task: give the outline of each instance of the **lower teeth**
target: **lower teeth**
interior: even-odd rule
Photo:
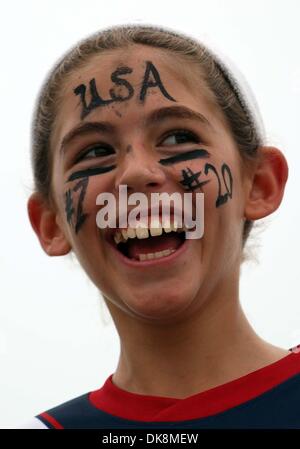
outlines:
[[[175,249],[168,249],[159,252],[143,254],[139,254],[138,256],[140,261],[148,260],[152,259],[156,259],[168,256],[176,251]]]

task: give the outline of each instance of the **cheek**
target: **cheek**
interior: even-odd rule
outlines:
[[[239,259],[242,248],[243,212],[243,191],[239,172],[234,164],[231,173],[232,178],[230,195],[221,177],[221,197],[219,191],[219,185],[217,181],[211,182],[207,190],[205,212],[205,230],[204,234],[215,255],[217,253],[221,264],[224,263],[224,269],[230,269]],[[219,198],[222,198],[221,204],[217,202]]]
[[[230,227],[236,230],[241,221],[241,215],[243,195],[241,184],[240,174],[238,170],[238,164],[231,160],[227,157],[226,161],[211,158],[204,160],[193,160],[176,166],[176,179],[185,192],[202,192],[204,195],[204,208],[205,228],[204,232],[223,234],[225,239],[227,234],[231,234]]]
[[[226,185],[224,185],[223,175],[222,174],[222,167],[218,168],[220,164],[214,162],[209,159],[205,159],[205,161],[197,160],[188,161],[183,164],[179,164],[173,168],[173,173],[180,188],[183,192],[194,193],[204,193],[204,199],[205,209],[209,210],[213,210],[223,205],[231,199],[232,195],[232,189],[233,185],[231,171],[227,172],[225,167],[225,179]],[[229,172],[229,181],[226,177]]]
[[[96,204],[96,199],[99,193],[106,191],[108,191],[109,186],[105,179],[100,179],[102,175],[98,175],[96,176],[84,177],[70,183],[66,183],[64,186],[64,192],[62,196],[61,206],[62,212],[69,227],[75,236],[80,237],[85,228],[91,229],[96,227],[96,214],[99,207]]]

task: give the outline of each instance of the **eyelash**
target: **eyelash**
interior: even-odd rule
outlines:
[[[106,154],[101,155],[104,156],[109,156],[115,154],[115,152],[112,147],[106,144],[99,143],[92,146],[85,150],[75,159],[75,163],[82,161],[89,152],[98,148],[103,149],[106,151]],[[91,158],[92,157],[88,158],[86,159],[93,159],[93,157]]]
[[[200,141],[200,140],[196,134],[195,134],[191,131],[183,129],[177,129],[170,132],[169,132],[164,136],[163,137],[162,141],[173,135],[178,136],[178,135],[187,137],[188,138],[187,142],[193,139],[194,143],[199,143]],[[186,142],[179,142],[178,145],[186,143]]]
[[[177,129],[169,132],[165,135],[163,137],[161,141],[162,142],[168,138],[172,136],[183,136],[187,138],[187,142],[179,142],[177,145],[183,144],[188,142],[192,140],[195,143],[199,143],[200,139],[191,131],[183,129]],[[103,157],[105,156],[109,156],[115,154],[115,152],[112,147],[106,144],[103,144],[99,143],[85,150],[75,159],[75,163],[79,163],[81,161],[85,159],[85,157],[89,152],[98,148],[99,148],[108,152],[107,153],[102,155]],[[91,158],[86,158],[89,159],[93,159],[93,157]],[[166,145],[169,146],[173,146],[171,145]],[[161,143],[158,145],[162,145]]]

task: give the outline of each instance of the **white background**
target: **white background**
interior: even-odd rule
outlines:
[[[2,5],[0,17],[1,49],[0,89],[1,97],[1,152],[0,175],[1,212],[0,297],[0,427],[12,427],[49,408],[93,389],[99,388],[116,367],[119,348],[118,337],[106,310],[102,307],[99,295],[71,257],[51,258],[44,254],[31,228],[27,217],[26,202],[32,187],[29,153],[30,149],[30,126],[34,100],[45,75],[57,58],[78,40],[99,29],[113,24],[130,23],[161,24],[209,41],[231,58],[244,74],[255,93],[267,130],[268,142],[281,148],[288,159],[290,174],[282,206],[268,221],[268,228],[255,240],[261,246],[255,250],[260,263],[245,265],[242,270],[241,301],[248,317],[257,332],[269,342],[287,349],[300,342],[299,231],[300,214],[299,210],[300,162],[299,134],[300,72],[300,4],[298,0],[207,1],[198,0],[145,2],[132,0],[112,1],[11,0]]]

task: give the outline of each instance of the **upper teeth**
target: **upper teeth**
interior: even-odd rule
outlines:
[[[148,227],[147,225],[143,225],[144,227],[140,226],[136,228],[129,227],[126,229],[115,230],[114,239],[117,244],[121,242],[127,242],[128,238],[132,238],[145,239],[149,237],[149,230],[150,232],[150,236],[156,236],[161,235],[163,231],[167,233],[174,231],[181,232],[187,230],[185,226],[179,228],[178,224],[174,218],[174,223],[169,223],[166,225],[162,225],[162,223],[158,220],[152,222],[152,226]]]

